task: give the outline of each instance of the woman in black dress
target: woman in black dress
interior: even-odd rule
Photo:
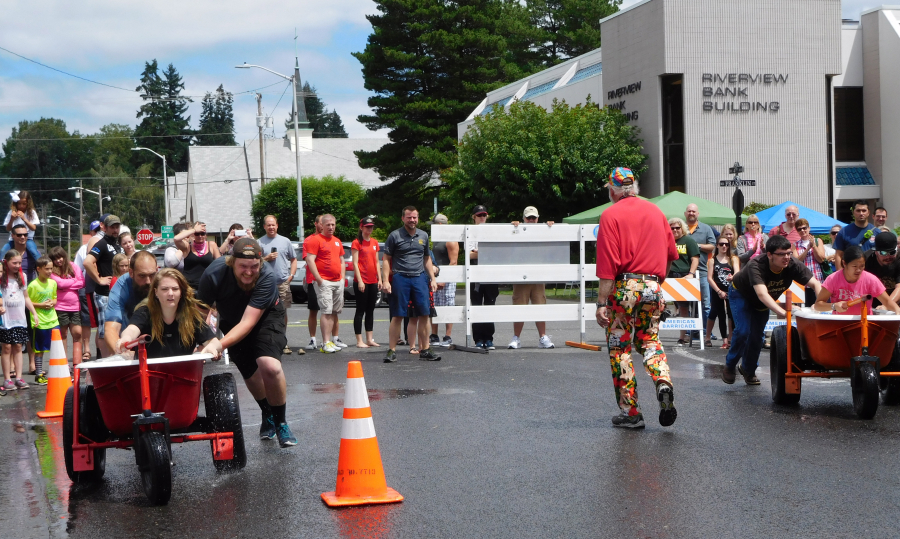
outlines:
[[[199,285],[199,281],[205,270],[213,261],[220,256],[219,250],[215,242],[207,239],[206,224],[198,221],[193,226],[191,234],[183,239],[180,243],[176,242],[183,256],[184,263],[183,274],[192,288],[196,290]]]
[[[166,268],[159,271],[151,284],[147,299],[136,308],[127,328],[123,331],[117,345],[119,353],[127,352],[123,344],[136,340],[140,335],[150,335],[151,340],[146,346],[148,358],[168,357],[193,354],[199,346],[204,353],[211,353],[216,360],[221,356],[222,348],[220,343],[204,320],[204,305],[196,299],[184,276],[175,269]]]

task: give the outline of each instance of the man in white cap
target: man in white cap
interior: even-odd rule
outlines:
[[[541,305],[546,304],[545,283],[522,283],[513,285],[513,305],[526,305],[530,302],[534,305]],[[539,348],[546,349],[553,349],[554,345],[546,332],[546,322],[535,322],[539,336]],[[518,349],[521,345],[520,337],[524,326],[524,322],[514,322],[514,336],[507,349]],[[523,213],[524,224],[537,224],[539,217],[538,210],[533,206],[527,206]],[[521,223],[518,221],[512,221],[513,226],[518,227]],[[555,221],[546,221],[548,227],[553,225]]]

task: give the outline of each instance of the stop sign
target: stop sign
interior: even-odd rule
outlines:
[[[136,239],[140,244],[145,246],[151,244],[155,238],[151,230],[145,229],[141,229],[137,234]]]

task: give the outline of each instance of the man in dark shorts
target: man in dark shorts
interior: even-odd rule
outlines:
[[[390,307],[391,321],[389,331],[389,348],[384,359],[384,363],[397,362],[395,349],[399,339],[402,321],[409,313],[409,305],[413,307],[418,320],[417,332],[419,345],[424,347],[419,354],[419,360],[438,361],[442,358],[434,353],[430,347],[429,339],[430,329],[429,316],[433,307],[430,295],[438,288],[431,259],[428,234],[417,228],[418,220],[418,211],[413,206],[407,206],[402,211],[403,227],[392,232],[385,242],[383,260],[383,280],[385,292],[390,294]],[[392,271],[392,278],[388,279]]]
[[[120,277],[112,288],[110,293],[105,322],[104,339],[109,347],[114,350],[117,345],[122,329],[128,326],[129,320],[137,305],[147,297],[153,280],[158,271],[158,265],[154,255],[148,251],[142,250],[135,253],[131,259],[129,273]]]
[[[786,237],[776,235],[770,237],[765,246],[766,254],[753,259],[734,276],[728,294],[733,316],[734,328],[732,343],[726,358],[726,364],[721,377],[726,384],[733,384],[736,377],[736,368],[740,371],[747,385],[759,385],[760,381],[755,375],[763,342],[765,326],[769,318],[769,309],[781,317],[787,313],[776,301],[795,281],[809,288],[814,288],[817,297],[822,287],[804,263],[792,257],[791,243]],[[737,365],[742,359],[742,366]]]
[[[258,241],[244,236],[235,242],[232,255],[215,260],[205,271],[201,278],[197,296],[206,305],[216,307],[219,315],[219,326],[225,335],[220,341],[223,348],[228,348],[230,357],[238,368],[248,389],[262,410],[262,422],[260,428],[260,438],[265,440],[277,437],[281,448],[298,445],[286,421],[286,383],[280,360],[282,352],[287,343],[283,304],[280,300],[276,279],[269,265],[261,263],[262,251]]]
[[[900,298],[900,262],[897,258],[897,238],[892,232],[881,232],[874,238],[874,249],[865,253],[865,270],[879,278],[891,299],[896,303]],[[873,306],[877,306],[881,303],[874,300]]]
[[[114,215],[108,215],[104,221],[105,231],[103,238],[99,239],[88,251],[84,261],[86,274],[85,278],[94,281],[93,301],[88,304],[89,309],[93,308],[93,317],[97,322],[97,332],[99,352],[104,357],[109,356],[113,350],[104,340],[105,330],[105,319],[113,273],[112,260],[115,255],[124,251],[117,241],[121,224],[120,219]]]
[[[638,429],[646,427],[638,403],[633,356],[640,358],[655,387],[656,396],[660,406],[659,423],[665,427],[673,424],[678,414],[674,406],[674,391],[666,356],[658,337],[659,318],[665,306],[661,286],[672,262],[678,258],[674,237],[661,210],[650,202],[638,198],[638,186],[631,170],[620,166],[611,173],[607,185],[613,205],[601,215],[597,237],[597,253],[596,274],[599,279],[596,318],[600,326],[605,327],[615,393],[620,413],[611,419],[615,427]]]

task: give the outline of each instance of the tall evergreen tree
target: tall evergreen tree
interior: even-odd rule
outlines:
[[[173,65],[169,64],[161,77],[156,59],[145,64],[145,68],[141,76],[141,84],[135,89],[141,92],[145,103],[139,108],[136,117],[142,120],[135,130],[135,137],[139,145],[146,147],[166,156],[167,164],[177,170],[187,170],[188,159],[187,150],[192,141],[192,133],[190,129],[190,116],[184,116],[192,99],[181,95],[184,85],[181,77]],[[151,164],[153,173],[162,175],[162,164],[159,159],[148,152],[134,152],[133,163],[137,166],[146,163]]]
[[[328,113],[326,103],[318,97],[316,88],[306,81],[298,93],[298,97],[303,99],[309,124],[309,128],[313,128],[313,138],[347,138],[347,134],[340,118],[335,111]],[[293,119],[290,113],[285,122],[285,129],[293,129]]]
[[[361,167],[375,169],[384,180],[394,180],[393,187],[403,190],[407,197],[424,196],[431,179],[438,170],[452,165],[455,161],[457,124],[465,119],[489,91],[528,74],[517,62],[515,53],[511,52],[511,43],[520,44],[523,38],[516,31],[526,31],[527,12],[517,0],[376,0],[377,14],[366,16],[374,28],[365,50],[354,55],[361,63],[366,88],[376,94],[367,100],[374,113],[360,116],[358,120],[372,130],[390,129],[388,144],[373,152],[360,151],[356,153]],[[384,208],[392,212],[400,208]]]
[[[230,92],[226,92],[221,84],[214,93],[207,92],[202,101],[202,109],[199,124],[198,136],[196,144],[206,146],[231,146],[236,144],[234,135],[233,96]]]
[[[600,20],[617,12],[623,0],[525,0],[532,25],[539,30],[540,34],[534,49],[537,53],[541,64],[545,67],[555,65],[567,59],[581,55],[601,47]]]

